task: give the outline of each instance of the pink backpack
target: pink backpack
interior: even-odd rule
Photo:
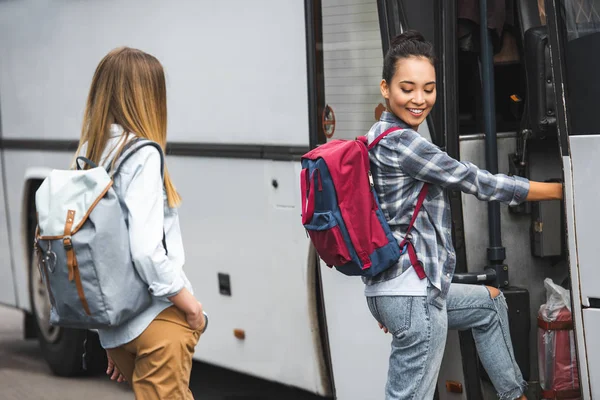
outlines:
[[[333,266],[344,275],[375,276],[397,263],[401,254],[408,250],[411,263],[420,278],[425,279],[425,274],[422,264],[418,261],[415,250],[411,242],[405,238],[399,245],[394,237],[388,224],[380,208],[371,173],[368,151],[387,135],[402,128],[392,127],[381,134],[368,146],[366,137],[360,137],[355,140],[333,140],[310,151],[302,157],[301,185],[302,207],[302,222],[321,259],[329,266]],[[407,232],[407,236],[412,228],[427,193],[429,185],[425,184],[419,195],[418,201]]]

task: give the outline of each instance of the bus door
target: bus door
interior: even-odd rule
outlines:
[[[377,114],[381,112],[383,100],[379,87],[383,63],[383,54],[377,0],[316,0],[315,5],[315,37],[317,53],[316,59],[318,126],[318,144],[333,139],[351,139],[365,134],[376,120]],[[370,314],[363,293],[364,285],[359,277],[348,277],[328,268],[317,259],[316,269],[320,272],[324,307],[322,311],[326,319],[332,380],[337,399],[383,398],[387,369],[387,361],[389,350],[389,337],[383,334]]]
[[[402,10],[402,1],[362,0],[315,0],[312,12],[314,43],[313,65],[314,69],[312,101],[314,131],[311,140],[311,146],[335,139],[353,139],[366,134],[385,109],[384,100],[380,92],[380,84],[382,77],[383,57],[391,37],[401,32]],[[337,399],[352,399],[383,398],[386,379],[391,338],[380,330],[368,309],[364,295],[364,284],[360,278],[348,277],[328,268],[317,259],[315,254],[315,266],[320,279],[320,295],[322,299],[321,318],[326,346],[326,353],[329,357],[331,379]],[[418,129],[425,138],[432,139],[432,126],[428,121]]]
[[[600,398],[600,343],[595,337],[600,331],[600,275],[597,234],[600,223],[600,213],[598,209],[598,176],[600,172],[600,120],[598,116],[598,100],[600,96],[600,51],[600,0],[552,0],[546,2],[553,73],[557,102],[557,126],[560,139],[566,189],[565,199],[567,222],[567,232],[572,288],[572,309],[575,324],[582,394],[584,398]]]

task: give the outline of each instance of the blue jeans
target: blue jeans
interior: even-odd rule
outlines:
[[[444,351],[448,329],[464,330],[472,329],[479,357],[501,399],[516,399],[522,395],[526,386],[514,356],[508,325],[507,303],[502,293],[493,300],[486,286],[478,285],[451,284],[446,300],[441,300],[433,296],[437,289],[429,288],[428,296],[392,296],[368,297],[367,302],[370,310],[375,319],[387,328],[393,337],[392,341],[386,390],[386,400],[412,399],[420,400],[433,398]]]

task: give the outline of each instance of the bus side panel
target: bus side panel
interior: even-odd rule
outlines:
[[[154,54],[165,67],[169,107],[169,142],[198,144],[307,146],[308,124],[305,27],[303,2],[255,1],[250,8],[245,1],[222,2],[184,1],[175,3],[141,0],[96,2],[87,0],[48,5],[44,2],[25,0],[21,2],[0,2],[0,85],[3,97],[4,139],[19,140],[77,140],[86,96],[96,64],[109,50],[122,45],[136,47]],[[167,157],[169,170],[184,200],[181,217],[187,263],[184,269],[211,318],[211,326],[198,345],[198,359],[318,393],[325,393],[320,367],[322,355],[314,341],[315,321],[311,319],[306,263],[309,244],[300,222],[298,161],[279,162],[262,160],[202,158],[192,157]],[[67,168],[72,158],[69,152],[5,150],[10,226],[20,307],[29,311],[28,260],[31,244],[24,236],[23,216],[26,211],[23,196],[27,171],[37,167]],[[218,273],[229,274],[232,296],[220,294]],[[245,330],[246,340],[235,339],[234,329]]]
[[[359,277],[349,277],[329,268],[321,261],[324,302],[326,310],[328,334],[336,395],[336,399],[349,400],[376,399],[384,398],[390,350],[391,334],[385,334],[379,328],[377,322],[372,316],[368,308],[364,294],[364,285]]]
[[[590,309],[583,309],[583,321],[588,340],[586,341],[587,357],[587,367],[590,372],[589,379],[589,389],[591,393],[591,397],[586,397],[592,399],[600,397],[600,342],[591,334],[595,332],[600,332],[600,309]],[[581,381],[581,386],[585,385],[585,381]]]
[[[195,355],[196,359],[270,380],[302,388],[315,393],[325,394],[318,365],[322,354],[313,341],[314,322],[311,318],[306,262],[309,243],[300,221],[299,162],[167,156],[167,161],[172,178],[184,201],[179,210],[186,262],[184,269],[194,289],[196,297],[202,302],[211,322],[207,332],[200,341]],[[29,243],[24,243],[19,223],[22,202],[23,176],[33,164],[63,169],[71,159],[71,154],[30,151],[7,151],[9,183],[15,190],[9,194],[10,213],[15,252],[23,255],[16,260],[20,298],[29,299],[26,258],[23,249],[30,249]],[[221,294],[218,273],[227,274],[230,282],[231,295]],[[245,340],[237,339],[234,335],[236,328],[245,331]],[[29,302],[19,305],[29,310]]]
[[[12,257],[12,251],[10,245],[7,218],[11,210],[7,210],[5,202],[5,194],[4,181],[0,174],[0,251],[3,259],[0,268],[0,304],[4,304],[14,306],[18,305],[15,290],[15,283],[13,274],[14,268]],[[0,151],[0,173],[4,174],[2,159],[5,155]],[[2,114],[1,109],[0,114]],[[1,125],[0,130],[1,133]]]
[[[587,135],[583,136],[569,136],[573,172],[573,182],[576,228],[579,262],[579,271],[581,279],[581,298],[584,306],[590,306],[590,299],[600,299],[600,270],[599,266],[600,260],[598,249],[598,235],[600,224],[600,214],[598,204],[598,179],[600,172],[600,135]]]
[[[335,130],[331,139],[352,139],[366,134],[376,120],[376,111],[383,101],[379,87],[383,62],[377,2],[372,0],[358,2],[351,0],[322,0],[323,62],[325,101],[335,113]],[[348,400],[383,399],[387,372],[391,335],[385,335],[378,327],[376,321],[369,312],[364,295],[364,285],[360,278],[345,276],[321,263],[321,276],[334,385],[337,399]]]
[[[590,399],[590,372],[588,368],[585,335],[583,320],[581,297],[581,280],[578,259],[578,246],[575,225],[575,212],[573,179],[571,158],[564,155],[563,160],[565,199],[565,209],[567,228],[567,243],[569,255],[569,260],[570,276],[572,289],[571,298],[573,302],[572,307],[573,318],[575,327],[575,334],[577,346],[580,381],[580,386],[584,400]],[[600,376],[596,375],[596,379],[600,379]]]
[[[185,270],[197,296],[214,322],[200,342],[196,355],[198,359],[268,379],[322,393],[318,361],[320,355],[313,342],[311,314],[307,284],[307,258],[308,240],[300,222],[299,163],[294,161],[247,160],[169,157],[169,170],[183,198],[183,204],[180,210],[180,220],[186,255]],[[218,274],[226,274],[229,279],[231,294],[222,294]],[[233,334],[236,329],[245,330],[246,340],[237,339]]]
[[[569,243],[573,242],[571,266],[572,283],[574,287],[573,298],[573,309],[577,331],[578,353],[581,372],[581,386],[584,391],[591,390],[591,397],[600,395],[600,354],[595,338],[600,330],[600,323],[598,301],[600,297],[598,261],[598,228],[600,221],[600,215],[598,211],[598,193],[597,186],[600,163],[598,156],[600,149],[600,135],[587,135],[583,136],[569,136],[571,158],[565,157],[565,171],[570,167],[572,182],[566,187],[572,189],[571,193],[567,192],[566,199],[568,205],[567,210],[572,212],[568,235]]]

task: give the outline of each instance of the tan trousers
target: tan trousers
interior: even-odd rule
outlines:
[[[184,313],[172,305],[160,313],[139,337],[124,345],[107,351],[119,370],[131,385],[137,400],[165,400],[169,399],[184,400],[193,400],[193,396],[189,388],[189,384],[194,350],[200,336],[199,330],[193,331],[186,321]]]

